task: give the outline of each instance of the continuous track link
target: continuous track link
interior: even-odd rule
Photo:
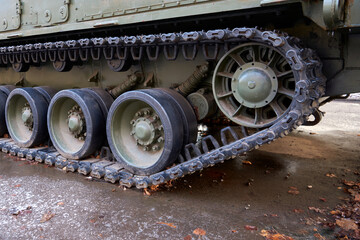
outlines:
[[[217,141],[211,134],[201,140],[201,148],[192,143],[185,146],[184,154],[179,156],[178,164],[160,172],[147,176],[134,175],[123,169],[117,162],[112,160],[110,155],[100,159],[73,160],[64,158],[54,148],[41,148],[27,149],[18,147],[11,139],[0,139],[0,146],[2,152],[30,160],[34,160],[72,172],[78,172],[85,175],[89,174],[96,178],[103,178],[107,181],[114,183],[118,182],[122,185],[128,187],[146,188],[152,185],[159,185],[171,180],[177,179],[243,154],[286,135],[299,126],[319,107],[318,100],[324,93],[326,80],[321,71],[323,66],[313,50],[301,47],[299,39],[274,31],[264,31],[254,28],[236,28],[231,31],[227,29],[204,32],[192,32],[192,34],[176,33],[157,35],[127,37],[121,38],[107,38],[106,43],[109,47],[114,39],[125,42],[125,48],[129,44],[139,44],[135,47],[157,47],[160,40],[169,39],[168,43],[174,46],[182,41],[189,45],[199,46],[206,43],[209,39],[216,40],[215,43],[224,44],[228,41],[234,42],[248,40],[265,43],[282,49],[291,65],[293,71],[297,76],[295,96],[287,112],[271,126],[252,135],[240,139],[233,127],[225,127],[220,131],[221,142]],[[0,57],[7,56],[8,48],[0,48]],[[92,46],[99,44],[94,44],[98,40],[93,40]],[[100,41],[103,47],[105,43]],[[188,36],[187,40],[183,36]]]

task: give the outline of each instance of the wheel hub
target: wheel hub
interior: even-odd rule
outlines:
[[[75,105],[68,113],[67,123],[69,131],[73,134],[74,137],[80,140],[84,140],[86,136],[86,127],[84,115],[80,107],[81,106]]]
[[[26,103],[22,110],[22,113],[21,117],[24,124],[26,126],[31,130],[33,129],[33,115],[30,107],[28,103]]]
[[[232,79],[231,85],[234,97],[243,105],[250,108],[257,108],[262,107],[266,105],[273,100],[276,95],[278,87],[278,83],[275,72],[265,64],[258,62],[253,62],[245,64],[236,70]]]
[[[145,108],[138,111],[133,118],[130,123],[132,126],[132,132],[129,134],[133,136],[136,141],[137,145],[142,146],[145,152],[151,150],[156,151],[160,149],[159,145],[163,140],[163,127],[161,124],[160,118],[148,108]]]

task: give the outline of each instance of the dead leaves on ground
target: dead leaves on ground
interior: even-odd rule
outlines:
[[[358,227],[354,220],[350,219],[340,218],[342,219],[336,219],[336,223],[337,225],[345,230],[349,231],[350,230],[358,230]]]
[[[196,228],[193,232],[193,234],[200,236],[205,236],[206,235],[206,231],[204,229],[200,228]]]
[[[261,230],[261,231],[260,235],[266,238],[266,239],[273,240],[294,240],[293,238],[285,235],[281,234],[274,230]]]
[[[330,221],[325,223],[325,226],[327,226],[335,231],[335,236],[339,239],[360,239],[360,231],[359,227],[360,217],[360,183],[354,181],[342,180],[342,182],[345,186],[344,191],[352,196],[351,198],[343,198],[344,203],[337,206],[334,210],[330,211],[335,221]],[[357,174],[354,172],[355,176]]]
[[[158,224],[165,225],[170,227],[173,228],[177,228],[173,223],[159,222],[156,223]]]
[[[244,160],[243,159],[242,164],[247,165],[252,165],[252,162],[250,161]]]
[[[55,213],[53,213],[50,211],[46,213],[42,216],[42,217],[40,221],[40,223],[43,223],[48,221],[54,217],[55,215]]]
[[[246,225],[244,226],[245,230],[257,231],[257,227],[255,226],[250,225]]]
[[[335,174],[331,173],[327,173],[325,176],[332,178],[336,178],[337,176]]]
[[[297,195],[301,192],[295,187],[289,187],[288,193],[293,195]]]

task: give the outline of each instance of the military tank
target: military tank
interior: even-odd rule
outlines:
[[[40,162],[74,172],[99,178],[128,187],[144,188],[174,180],[245,153],[285,136],[302,124],[313,125],[321,121],[320,105],[353,92],[359,92],[360,48],[358,44],[360,29],[360,1],[325,0],[321,1],[279,0],[179,0],[129,1],[59,0],[55,1],[3,0],[0,15],[0,133],[0,147],[4,153]]]

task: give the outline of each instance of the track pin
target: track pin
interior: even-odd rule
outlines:
[[[37,151],[35,158],[35,162],[36,161],[40,163],[43,163],[48,155],[48,154],[56,152],[57,151],[53,148],[48,148],[46,149],[45,149]]]
[[[20,148],[20,149],[17,154],[18,157],[21,158],[25,158],[27,154],[29,151],[29,149],[25,148]]]
[[[119,163],[115,163],[115,164],[105,167],[105,174],[104,179],[105,181],[113,183],[113,184],[119,181],[120,179],[121,174],[121,170],[123,170],[123,168]]]
[[[14,146],[14,142],[12,141],[8,141],[10,142],[5,143],[2,148],[2,152],[7,154],[7,152],[8,154],[11,148],[12,147]]]
[[[105,167],[111,166],[112,165],[116,163],[106,160],[102,160],[98,162],[93,164],[91,167],[91,171],[90,175],[95,178],[101,179],[105,174]]]
[[[54,166],[55,162],[57,157],[61,155],[57,152],[55,152],[48,154],[48,155],[45,160],[45,164],[49,166]]]
[[[60,168],[58,169],[62,169],[66,167],[68,163],[68,159],[62,156],[57,156],[59,157],[56,157],[55,163],[55,167]]]
[[[67,165],[66,167],[66,171],[69,172],[76,172],[78,170],[79,166],[79,160],[69,160]]]
[[[37,152],[48,148],[46,147],[39,147],[37,148],[33,148],[29,149],[26,155],[26,159],[30,161],[35,159],[35,158],[37,154]]]
[[[84,175],[88,175],[91,171],[91,165],[100,161],[100,159],[96,159],[95,158],[91,159],[80,161],[79,162],[78,172]]]
[[[16,145],[12,146],[14,147],[11,147],[10,151],[10,155],[13,156],[17,156],[17,154],[20,150],[20,147]]]

